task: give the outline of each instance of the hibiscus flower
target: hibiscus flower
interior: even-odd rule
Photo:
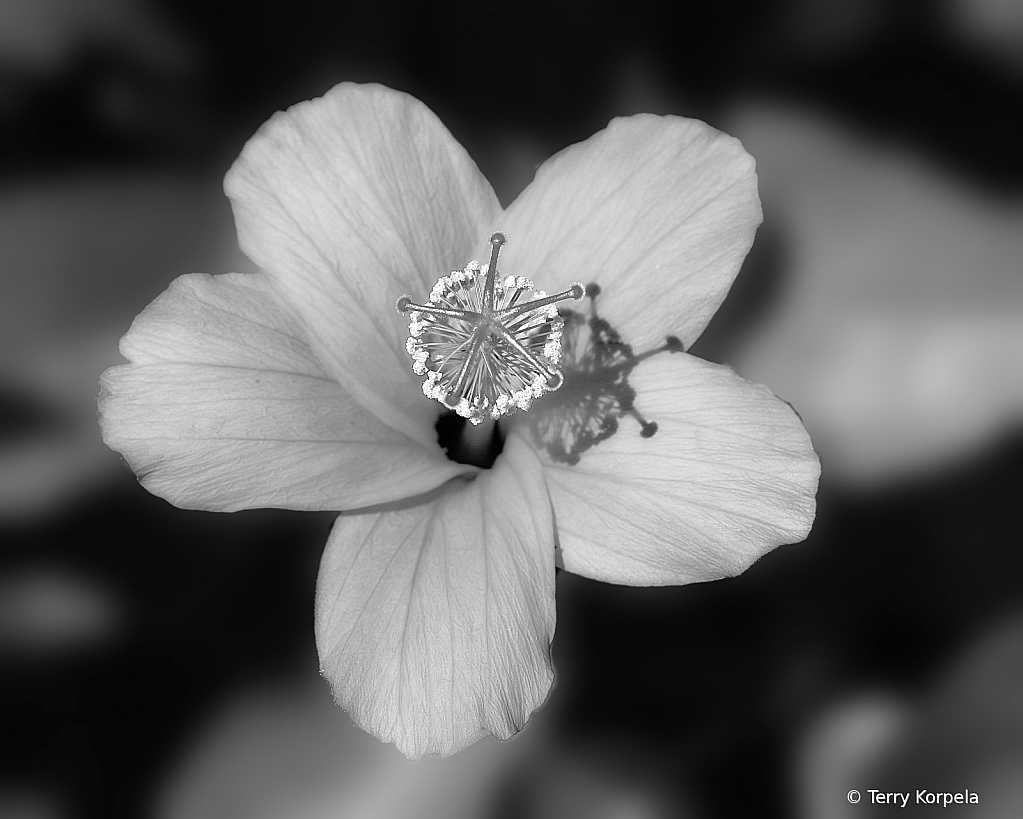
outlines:
[[[123,454],[148,490],[181,507],[224,511],[260,507],[340,511],[322,559],[316,595],[316,636],[323,675],[354,722],[413,757],[450,754],[486,735],[509,738],[544,701],[553,682],[550,647],[555,627],[555,566],[603,581],[636,585],[684,584],[738,574],[771,548],[806,537],[814,515],[819,464],[796,413],[766,389],[682,351],[698,337],[725,296],[762,220],[753,161],[737,141],[695,120],[645,115],[613,120],[605,130],[551,158],[507,211],[468,155],[424,104],[382,86],[342,84],[323,97],[278,113],[251,139],[225,179],[243,249],[260,273],[182,276],[137,318],[120,346],[129,363],[106,372],[100,404],[106,443]],[[501,275],[529,277],[537,290],[581,296],[573,282],[586,283],[589,300],[536,331],[551,335],[563,320],[563,356],[547,347],[550,382],[514,413],[465,430],[504,435],[502,450],[489,469],[449,458],[438,442],[438,423],[451,409],[425,395],[408,324],[410,305],[428,298],[438,279],[494,254],[499,244]]]

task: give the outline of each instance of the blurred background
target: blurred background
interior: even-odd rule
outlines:
[[[976,792],[981,803],[960,809],[974,818],[1023,816],[1023,543],[1018,519],[1023,477],[1023,3],[1018,0],[761,0],[593,5],[553,0],[512,4],[231,0],[0,0],[0,815],[6,819],[457,817],[792,817],[814,819],[879,814],[866,789]],[[507,205],[530,180],[538,162],[622,114],[648,111],[697,117],[740,137],[757,159],[766,221],[732,293],[694,352],[765,383],[799,410],[823,460],[818,520],[806,543],[779,548],[737,579],[668,590],[616,588],[563,574],[558,578],[557,688],[549,704],[513,743],[484,743],[448,762],[409,763],[352,727],[318,680],[312,629],[313,580],[333,515],[258,511],[225,515],[181,511],[148,494],[100,439],[95,406],[100,371],[120,361],[116,344],[136,314],[182,272],[245,269],[220,181],[246,139],[273,111],[320,94],[340,80],[379,81],[422,98],[467,148]]]

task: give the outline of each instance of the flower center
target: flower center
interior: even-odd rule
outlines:
[[[558,294],[548,295],[526,277],[498,277],[498,256],[507,239],[501,232],[491,235],[491,262],[482,266],[474,259],[463,269],[438,279],[426,304],[415,304],[407,294],[396,302],[398,312],[409,317],[409,338],[405,344],[417,375],[425,375],[424,394],[439,401],[475,425],[490,417],[495,420],[516,410],[528,410],[533,400],[562,386],[561,359],[561,340],[564,324],[555,305],[561,300],[583,298],[586,289],[579,283]]]

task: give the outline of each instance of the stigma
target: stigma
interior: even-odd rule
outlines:
[[[529,408],[534,400],[563,385],[561,341],[564,327],[556,303],[571,298],[579,301],[586,293],[580,282],[553,296],[535,288],[529,277],[499,276],[498,257],[507,238],[501,232],[490,236],[491,256],[489,263],[481,265],[475,260],[437,281],[425,305],[416,303],[406,294],[395,303],[398,312],[409,317],[409,337],[405,345],[417,375],[425,376],[423,394],[440,402],[474,424]]]

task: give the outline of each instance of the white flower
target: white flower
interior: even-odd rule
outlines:
[[[226,179],[242,247],[262,273],[182,276],[136,320],[120,348],[131,364],[107,371],[101,403],[106,441],[125,455],[147,489],[182,507],[227,511],[251,507],[340,510],[321,564],[316,603],[316,633],[323,673],[356,723],[412,756],[453,753],[488,733],[506,739],[545,701],[553,679],[549,650],[555,627],[554,578],[556,548],[564,569],[611,582],[645,585],[690,583],[739,573],[772,547],[804,538],[813,520],[819,467],[807,436],[793,410],[765,389],[684,353],[643,356],[631,351],[687,347],[697,338],[729,290],[761,218],[753,161],[735,140],[693,120],[645,115],[615,120],[603,132],[554,156],[506,212],[470,158],[429,110],[411,97],[382,87],[347,84],[273,117],[247,145]],[[393,308],[402,293],[425,299],[438,279],[487,254],[488,240],[498,228],[508,236],[500,268],[555,293],[577,280],[600,285],[600,313],[566,328],[565,385],[508,420],[503,451],[490,470],[454,462],[439,448],[435,426],[444,405],[425,397],[406,350],[409,321]],[[601,422],[602,434],[573,438],[571,402],[581,403],[580,423]]]

